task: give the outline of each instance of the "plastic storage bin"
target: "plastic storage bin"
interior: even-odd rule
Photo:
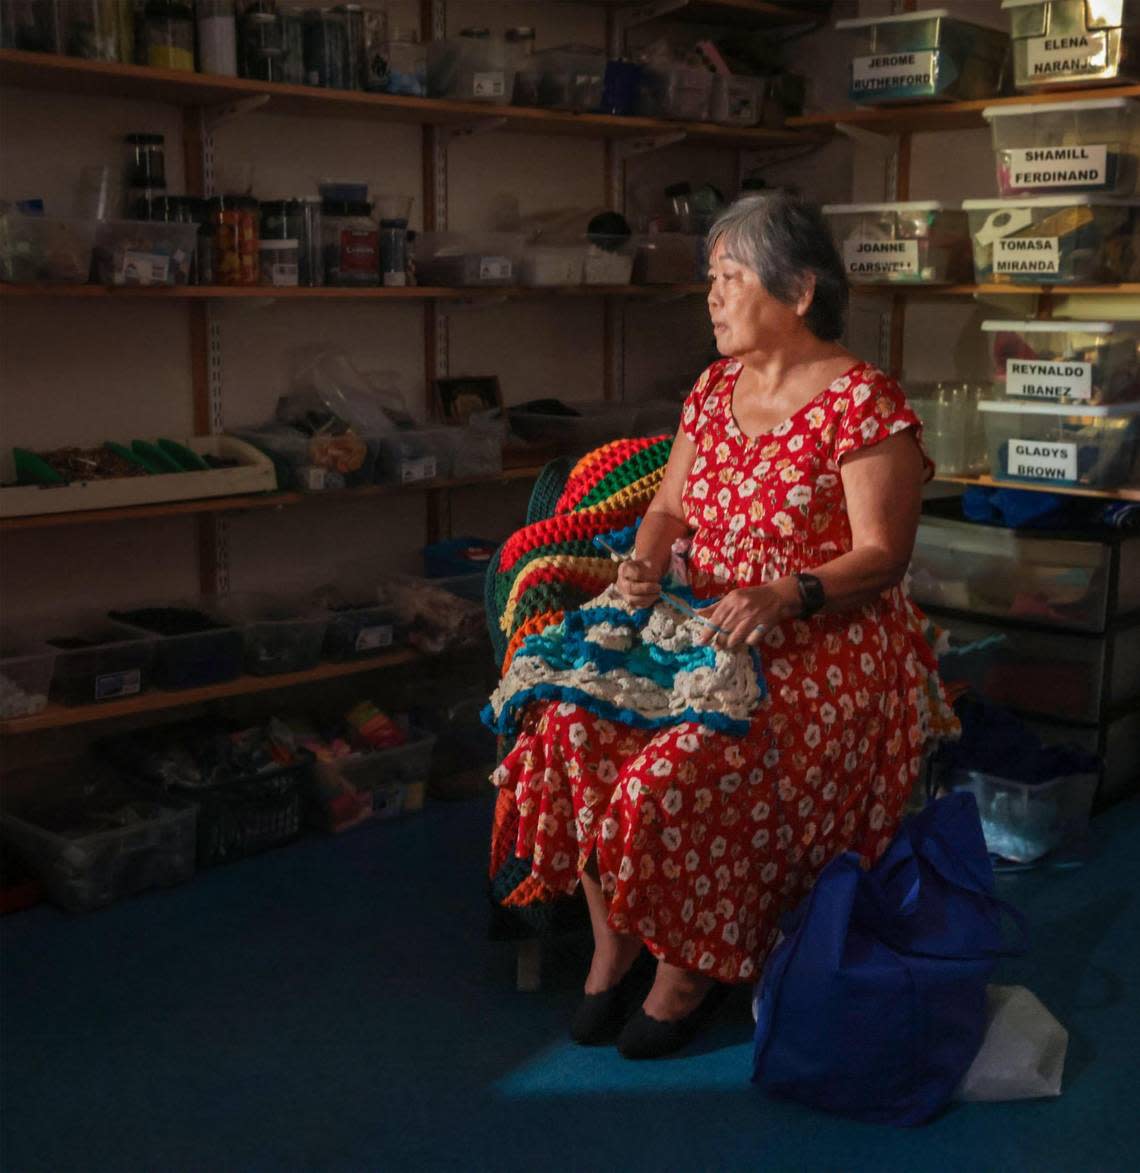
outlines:
[[[1140,435],[1140,402],[1101,406],[1077,406],[1069,404],[1007,399],[979,402],[984,421],[991,472],[995,480],[1109,489],[1128,483],[1133,474]]]
[[[188,283],[197,245],[198,225],[152,221],[103,220],[96,223],[94,255],[97,281],[103,284],[119,286],[171,286]]]
[[[1140,164],[1140,103],[1123,97],[1019,106],[989,107],[982,111],[991,129],[1000,197],[1065,193],[1096,193],[1108,195],[1128,195],[1136,193]]]
[[[241,631],[234,628],[214,613],[195,604],[174,603],[109,613],[109,617],[129,636],[157,636],[153,673],[155,686],[165,689],[179,689],[203,686],[233,679],[241,674],[243,661],[243,637]]]
[[[429,42],[427,59],[427,82],[429,96],[506,105],[511,103],[514,87],[515,71],[509,64],[506,44],[501,37],[479,37],[462,36]]]
[[[1004,527],[974,524],[962,519],[924,515],[920,521],[911,566],[911,595],[920,605],[956,609],[1003,620],[1010,619],[1074,630],[1102,631],[1115,620],[1140,612],[1140,538],[1123,538],[1117,543],[1069,539],[1045,533],[1024,533]]]
[[[45,646],[5,642],[0,645],[0,719],[6,720],[34,715],[42,711],[47,704],[56,654],[55,650]]]
[[[444,578],[457,575],[466,576],[476,575],[482,578],[499,543],[473,537],[459,537],[444,540],[428,545],[423,549],[424,569],[427,576],[433,578]]]
[[[53,901],[72,912],[88,911],[151,888],[169,886],[190,880],[195,866],[196,812],[191,805],[168,799],[159,801],[128,786],[110,770],[95,764],[70,763],[66,766],[17,771],[5,777],[5,811],[0,817],[0,835],[8,846],[15,849]]]
[[[601,51],[571,46],[565,46],[534,53],[528,65],[527,75],[534,74],[536,106],[579,112],[597,111],[601,105],[607,56]]]
[[[522,285],[535,287],[550,286],[571,286],[581,284],[583,279],[584,249],[578,245],[531,244],[523,249],[520,271]]]
[[[711,120],[715,84],[714,75],[706,70],[681,66],[659,69],[646,66],[642,71],[639,84],[636,111],[641,116],[692,122],[705,122]]]
[[[1015,86],[1026,89],[1104,82],[1126,83],[1140,80],[1140,9],[1135,0],[1003,0],[1002,8],[1008,16],[1013,40],[1013,69]]]
[[[1099,404],[1140,400],[1140,322],[1063,321],[1057,319],[1021,321],[987,320],[980,327],[989,336],[994,365],[993,378],[996,394],[1023,398]]]
[[[517,284],[524,239],[520,234],[502,233],[423,232],[416,237],[416,268],[418,284],[426,286],[509,286]]]
[[[453,434],[450,428],[418,428],[393,432],[379,439],[379,480],[403,484],[450,477],[452,469]]]
[[[424,805],[435,740],[433,735],[412,729],[408,741],[402,746],[380,751],[358,753],[316,765],[311,789],[312,803],[310,808],[313,821],[325,830],[343,830],[369,818],[390,818],[419,811]]]
[[[1098,782],[1097,773],[1077,774],[1038,783],[1023,783],[971,770],[957,770],[950,775],[949,784],[955,789],[969,790],[976,799],[986,845],[991,853],[1012,861],[1026,863],[1036,861],[1061,846],[1083,840],[1087,834],[1092,805]]]
[[[583,280],[585,284],[622,286],[630,284],[632,278],[637,245],[636,241],[628,237],[614,237],[607,239],[594,239],[586,242],[583,260]]]
[[[545,410],[525,410],[517,407],[510,410],[511,427],[522,439],[533,442],[547,442],[566,452],[586,451],[609,441],[636,434],[637,410],[635,406],[602,401],[568,403],[564,406],[575,415],[551,406]]]
[[[748,127],[760,126],[764,121],[766,96],[768,91],[768,79],[763,77],[715,75],[710,118],[715,122],[726,125]]]
[[[397,617],[389,605],[381,603],[373,590],[371,599],[362,591],[355,592],[348,591],[327,600],[328,611],[322,653],[327,659],[338,662],[373,656],[394,646],[399,633]]]
[[[309,768],[307,764],[271,770],[256,776],[228,779],[209,786],[177,789],[173,792],[193,800],[198,807],[197,862],[203,868],[234,861],[290,842],[299,836],[302,827],[303,795]]]
[[[704,236],[680,233],[655,233],[638,240],[633,269],[633,284],[678,284],[701,283],[706,280],[706,254]]]
[[[823,209],[843,259],[849,280],[858,283],[895,282],[913,284],[933,284],[969,281],[971,269],[968,221],[965,213],[934,201],[825,205]]]
[[[320,660],[327,622],[327,617],[301,601],[275,598],[271,595],[250,593],[227,596],[222,606],[221,615],[242,633],[244,648],[244,671],[257,676],[303,671],[316,665]]]
[[[57,652],[51,687],[52,699],[66,705],[82,705],[137,695],[150,687],[156,640],[152,638],[123,639],[123,633],[105,622],[100,625],[84,625],[77,635],[52,635],[45,642]]]
[[[51,217],[21,215],[13,212],[7,212],[0,216],[0,280],[11,283],[33,283],[86,284],[90,278],[92,253],[95,237],[95,222]]]
[[[1028,197],[1020,200],[973,199],[964,201],[963,208],[968,212],[976,278],[979,283],[1076,284],[1127,281],[1140,270],[1140,250],[1136,246],[1139,200],[1116,200],[1109,197],[1075,195],[1071,196]]]
[[[923,423],[923,442],[938,472],[946,475],[973,476],[988,471],[988,453],[983,423],[977,409],[982,388],[977,385],[945,382],[930,386],[914,385],[908,391],[908,401]]]
[[[506,416],[499,408],[491,411],[473,413],[465,426],[449,427],[445,430],[450,452],[448,463],[450,476],[455,479],[491,476],[503,472],[503,449],[509,430]]]
[[[975,100],[1001,94],[1009,76],[1010,40],[1008,33],[961,20],[942,7],[892,16],[841,20],[834,26],[852,35],[852,53],[849,93],[854,102],[870,104],[926,98],[933,99]]]

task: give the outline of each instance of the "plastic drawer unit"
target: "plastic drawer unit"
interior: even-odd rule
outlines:
[[[7,212],[0,216],[0,280],[12,283],[30,283],[85,284],[89,281],[96,222],[27,215]]]
[[[1028,714],[1073,722],[1098,724],[1103,716],[1123,715],[1140,701],[1140,624],[1123,625],[1103,635],[1080,635],[995,624],[936,614],[937,623],[948,631],[954,643],[965,644],[1000,636],[1001,641],[992,654],[977,659],[955,677],[970,684],[985,700]]]
[[[840,251],[849,280],[858,283],[893,282],[911,284],[935,284],[969,281],[971,271],[970,248],[967,217],[964,212],[935,201],[874,203],[823,206],[823,210]]]
[[[1099,405],[1140,400],[1140,322],[1112,322],[1041,320],[1016,321],[986,320],[981,327],[989,339],[993,362],[993,388],[999,398],[1003,396]]]
[[[1129,281],[1140,273],[1140,253],[1136,240],[1140,200],[1084,195],[1029,197],[1018,200],[974,199],[964,201],[963,207],[968,213],[976,280],[980,283],[1073,284]]]
[[[1014,83],[1020,90],[1104,82],[1121,83],[1140,81],[1140,7],[1135,0],[1003,0],[1002,7],[1009,19],[1013,43]]]
[[[1140,403],[1090,406],[1008,399],[979,402],[986,431],[991,473],[997,481],[1021,481],[1062,486],[1112,489],[1129,482],[1134,474],[1140,429]]]
[[[153,679],[156,687],[174,690],[208,685],[233,679],[241,674],[243,659],[243,634],[212,612],[196,606],[176,603],[147,606],[130,611],[109,613],[109,617],[123,633],[124,638],[156,637]]]
[[[908,393],[908,401],[923,423],[923,442],[938,472],[943,475],[972,476],[988,471],[988,455],[983,424],[977,409],[981,388],[975,384],[944,383],[930,387],[912,385]]]
[[[1003,198],[1052,194],[1081,193],[1126,196],[1137,192],[1140,150],[1140,102],[1121,97],[1017,106],[988,107],[982,112],[991,129],[999,194]]]
[[[45,642],[57,651],[51,687],[52,699],[66,705],[81,705],[134,696],[150,687],[156,643],[155,638],[124,638],[122,633],[105,621],[99,625],[83,627],[77,635],[51,635]]]
[[[837,21],[835,28],[849,32],[852,41],[849,94],[854,102],[870,104],[927,99],[976,100],[1001,94],[1009,79],[1010,39],[1006,32],[965,21],[951,15],[947,9],[939,8],[891,16]]]
[[[911,562],[911,595],[920,606],[947,608],[996,619],[1010,619],[1072,630],[1100,632],[1118,620],[1140,613],[1140,538],[1116,538],[1104,541],[1069,539],[1039,532],[1028,533],[923,513]]]
[[[416,269],[419,284],[427,286],[461,287],[472,286],[509,286],[517,284],[524,239],[520,234],[498,233],[429,232],[419,233],[416,242]]]

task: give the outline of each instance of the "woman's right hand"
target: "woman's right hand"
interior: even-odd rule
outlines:
[[[622,597],[632,606],[640,608],[652,606],[659,598],[661,594],[660,580],[648,561],[639,559],[628,559],[620,564],[618,569],[617,584]]]

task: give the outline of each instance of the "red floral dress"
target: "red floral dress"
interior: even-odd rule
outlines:
[[[827,861],[850,848],[872,861],[887,847],[918,773],[930,731],[929,706],[944,704],[919,614],[899,587],[858,609],[780,623],[766,634],[761,650],[770,693],[743,739],[716,733],[689,722],[652,733],[598,718],[570,702],[532,706],[513,750],[495,773],[496,785],[514,788],[519,814],[518,855],[533,857],[533,874],[554,891],[571,893],[594,849],[613,930],[640,935],[655,957],[732,983],[754,980],[777,935],[779,915],[802,899]],[[859,363],[778,426],[751,440],[737,426],[730,406],[740,364],[722,360],[705,371],[685,403],[681,425],[698,450],[682,498],[693,535],[688,567],[695,591],[707,598],[820,566],[852,548],[840,469],[842,457],[909,427],[920,438],[921,426],[896,382],[868,364]]]

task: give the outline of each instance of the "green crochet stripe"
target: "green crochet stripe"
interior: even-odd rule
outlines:
[[[498,581],[494,588],[494,596],[500,613],[506,607],[513,584],[527,569],[532,562],[540,558],[551,555],[590,558],[597,558],[603,556],[590,539],[579,539],[556,543],[548,543],[535,547],[519,558],[508,572],[501,572],[497,574]]]
[[[516,632],[528,619],[551,611],[571,609],[590,599],[595,592],[562,584],[545,584],[529,591],[516,607],[512,615],[512,629]]]
[[[637,481],[663,467],[667,462],[672,443],[672,437],[665,437],[660,441],[631,456],[605,476],[582,500],[575,509],[579,510],[601,504]]]

